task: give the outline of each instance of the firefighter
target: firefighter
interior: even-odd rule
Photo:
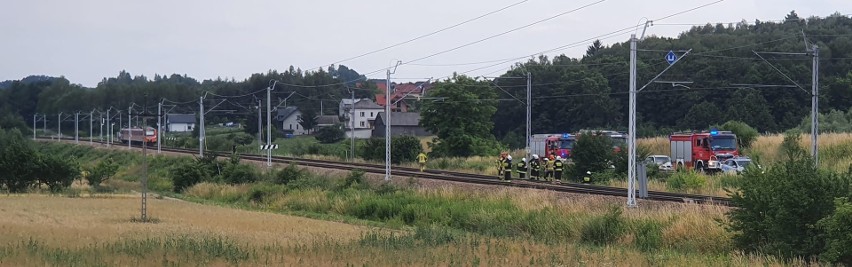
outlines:
[[[522,160],[517,163],[516,166],[516,171],[517,171],[519,175],[519,179],[526,179],[527,167],[527,162],[526,158],[522,158]]]
[[[552,181],[554,172],[554,162],[548,158],[546,158],[544,159],[545,171],[545,181]]]
[[[564,165],[563,160],[561,156],[557,156],[554,165],[555,179],[555,183],[561,183],[563,169]]]
[[[418,162],[420,167],[420,170],[422,173],[425,169],[427,161],[427,156],[424,152],[420,152],[417,157]]]
[[[539,180],[540,172],[540,166],[539,157],[537,154],[533,154],[532,157],[531,161],[529,162],[530,172],[530,179],[533,180]]]
[[[506,182],[511,182],[512,176],[512,159],[511,155],[508,155],[503,162],[503,180]]]
[[[497,161],[496,160],[497,172],[497,177],[501,179],[502,179],[503,172],[504,168],[504,161],[506,161],[506,153],[504,152],[502,153],[501,153]]]
[[[590,183],[591,181],[591,173],[592,175],[591,171],[587,171],[584,176],[583,179],[583,183]]]

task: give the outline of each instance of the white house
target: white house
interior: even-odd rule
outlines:
[[[167,130],[169,132],[191,132],[195,126],[196,122],[196,118],[195,114],[167,114],[166,120]]]
[[[287,107],[282,109],[278,109],[275,119],[280,122],[282,126],[281,129],[286,132],[291,132],[295,135],[303,135],[307,133],[307,132],[299,123],[302,117],[302,113],[295,107]]]
[[[373,123],[380,112],[384,112],[384,108],[378,105],[369,99],[362,99],[353,104],[354,113],[354,118],[347,112],[344,117],[347,118],[345,127],[347,130],[347,137],[351,137],[354,133],[355,138],[370,138],[372,134]],[[353,127],[353,121],[354,123],[354,130]]]

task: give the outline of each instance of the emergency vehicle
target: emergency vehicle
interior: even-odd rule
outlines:
[[[740,155],[737,144],[737,139],[736,135],[729,131],[725,131],[711,130],[710,132],[690,133],[675,133],[670,136],[671,154],[674,166],[678,170],[685,168],[700,171],[712,172],[721,170],[722,164],[725,160],[736,157]]]

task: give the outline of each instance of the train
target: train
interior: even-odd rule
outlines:
[[[151,127],[147,127],[143,130],[142,128],[135,127],[133,128],[121,128],[118,134],[118,138],[122,143],[126,143],[130,142],[136,144],[140,144],[144,142],[150,144],[155,144],[158,142],[158,138],[157,129]]]

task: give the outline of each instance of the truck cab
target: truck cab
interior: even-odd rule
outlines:
[[[736,135],[728,131],[719,131],[713,130],[709,132],[693,133],[677,133],[670,136],[671,149],[673,164],[676,169],[686,168],[701,171],[716,171],[721,170],[722,163],[726,160],[740,155],[737,145]]]

